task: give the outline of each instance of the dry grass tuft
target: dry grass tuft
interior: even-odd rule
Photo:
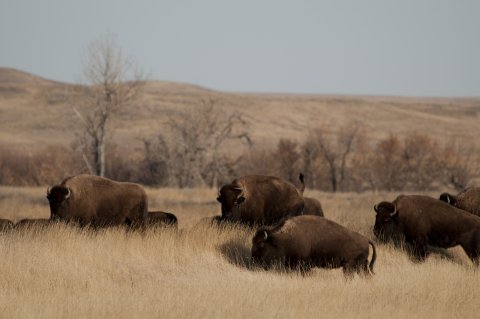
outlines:
[[[193,190],[149,189],[151,208],[173,211],[179,218],[179,229],[152,229],[142,234],[119,228],[112,228],[95,231],[58,224],[47,227],[33,227],[0,234],[0,283],[0,312],[4,318],[23,317],[47,318],[58,317],[104,317],[127,318],[135,317],[242,318],[246,317],[321,318],[377,318],[386,316],[390,318],[449,318],[453,317],[476,318],[480,310],[478,299],[479,275],[461,249],[457,248],[430,256],[425,263],[413,263],[404,252],[389,245],[378,245],[378,257],[373,278],[355,277],[349,280],[344,277],[342,271],[317,269],[304,276],[294,272],[265,271],[251,264],[249,256],[253,230],[235,225],[213,226],[200,218],[213,215],[220,209],[215,202],[215,190],[205,189]],[[395,194],[328,194],[312,192],[308,196],[318,197],[322,202],[327,216],[370,237],[373,220],[372,205],[380,199],[392,199]],[[43,188],[12,188],[0,187],[0,217],[16,219],[49,216]]]

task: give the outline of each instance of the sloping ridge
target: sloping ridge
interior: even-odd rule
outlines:
[[[447,141],[451,137],[461,137],[480,145],[476,138],[480,133],[480,98],[424,98],[408,97],[302,94],[276,93],[278,94],[225,92],[210,89],[195,85],[175,82],[149,80],[145,82],[142,99],[135,107],[128,108],[112,121],[112,125],[115,129],[115,140],[123,145],[129,143],[138,144],[138,137],[152,137],[164,128],[164,123],[171,117],[178,117],[206,101],[212,100],[223,115],[233,111],[241,111],[248,123],[249,134],[257,144],[267,147],[275,145],[280,138],[286,138],[302,141],[311,129],[325,126],[334,131],[356,122],[362,126],[373,140],[385,137],[391,133],[402,136],[414,131],[427,134],[435,138]],[[53,81],[11,68],[0,68],[0,144],[28,145],[32,147],[42,147],[46,145],[69,145],[73,139],[75,126],[78,119],[73,116],[72,107],[77,93],[72,88],[73,84]]]
[[[0,67],[0,84],[53,84],[57,83],[58,84],[63,84],[63,83],[50,80],[26,72],[11,68]]]

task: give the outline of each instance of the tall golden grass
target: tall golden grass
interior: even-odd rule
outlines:
[[[152,229],[142,234],[119,228],[112,228],[95,231],[59,224],[46,228],[29,228],[0,234],[0,318],[58,318],[95,317],[134,318],[138,317],[171,318],[375,318],[478,318],[480,311],[480,275],[460,248],[454,248],[443,254],[433,254],[423,263],[413,263],[404,252],[387,245],[378,244],[378,258],[375,267],[376,275],[371,278],[356,276],[352,279],[345,279],[341,270],[316,269],[306,276],[286,271],[267,271],[253,267],[249,262],[250,244],[253,230],[237,226],[211,226],[200,218],[213,215],[220,210],[214,200],[217,191],[210,189],[181,190],[171,189],[148,189],[151,209],[171,210],[179,217],[179,230],[167,229]],[[327,217],[372,238],[371,227],[374,219],[373,204],[382,199],[393,199],[396,194],[386,193],[354,194],[331,194],[311,192],[307,195],[321,199]],[[17,220],[26,217],[47,217],[49,213],[44,188],[20,188],[0,187],[0,217]]]

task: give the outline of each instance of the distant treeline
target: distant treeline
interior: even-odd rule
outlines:
[[[441,143],[426,135],[414,133],[402,138],[392,135],[374,143],[370,142],[357,125],[335,131],[319,130],[312,131],[302,144],[288,139],[280,139],[275,149],[259,149],[251,144],[242,146],[243,153],[234,156],[223,153],[211,143],[201,144],[197,141],[191,141],[191,145],[161,136],[148,140],[144,140],[141,148],[133,150],[110,144],[107,153],[105,176],[116,180],[137,182],[151,186],[190,187],[216,187],[238,176],[250,174],[261,174],[278,176],[298,184],[298,172],[304,173],[307,187],[324,191],[353,191],[358,192],[374,190],[397,191],[424,191],[441,189],[446,187],[461,190],[480,174],[480,156],[465,143]],[[58,147],[49,147],[41,151],[26,153],[0,146],[0,184],[22,186],[43,185],[57,183],[64,177],[81,173],[88,173],[85,154],[74,148]]]

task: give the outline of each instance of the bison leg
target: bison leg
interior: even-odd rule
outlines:
[[[346,263],[348,264],[343,265],[343,272],[344,274],[347,279],[352,279],[354,275],[355,272],[359,272],[357,270],[357,266],[350,264]]]
[[[285,261],[285,268],[291,271],[294,271],[299,269],[300,267],[300,261],[296,258],[290,257],[292,258],[286,258]]]
[[[371,275],[368,265],[368,259],[360,259],[362,260],[357,260],[349,262],[346,262],[343,266],[343,271],[345,275],[349,278],[353,277],[354,273],[357,273],[358,275],[367,276]]]
[[[475,266],[480,266],[480,255],[478,249],[475,249],[477,248],[466,246],[468,247],[463,246],[462,247]]]
[[[473,238],[471,242],[467,244],[461,244],[462,247],[475,266],[480,266],[480,231],[475,234],[474,234]]]
[[[415,261],[420,262],[426,261],[425,260],[428,255],[428,253],[426,247],[427,246],[422,243],[418,242],[414,242],[411,246],[410,250],[411,256]]]
[[[361,264],[357,269],[357,273],[360,275],[368,277],[372,276],[373,274],[370,270],[370,269],[368,265],[368,260],[367,260]]]
[[[132,208],[128,211],[125,212],[125,219],[123,222],[129,226],[130,228],[145,231],[147,227],[148,209],[148,204],[144,201],[140,201]]]
[[[287,258],[285,261],[285,265],[287,270],[294,271],[299,271],[304,277],[311,269],[311,265],[308,263],[304,261],[297,258]]]
[[[476,251],[469,251],[471,252],[467,252],[467,254],[472,261],[475,266],[478,267],[480,266],[480,254]]]

